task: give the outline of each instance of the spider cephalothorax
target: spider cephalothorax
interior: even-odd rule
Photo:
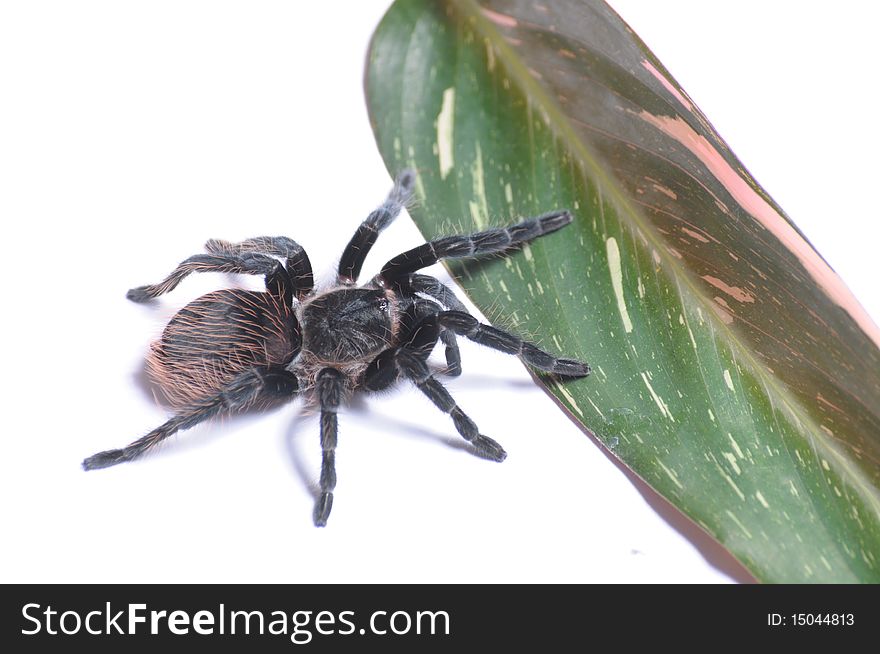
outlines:
[[[297,311],[304,338],[303,349],[329,364],[347,362],[354,358],[360,361],[394,345],[399,327],[399,318],[395,294],[391,290],[364,288],[340,288],[309,298]]]
[[[323,454],[320,489],[313,516],[316,525],[324,526],[331,510],[336,477],[337,408],[346,396],[357,389],[372,391],[385,389],[402,377],[411,381],[440,409],[450,415],[458,432],[483,455],[500,462],[507,455],[497,442],[483,435],[432,374],[426,360],[439,340],[445,344],[448,375],[459,375],[461,370],[456,334],[520,358],[539,370],[571,377],[589,375],[589,365],[572,359],[560,359],[509,333],[481,323],[468,312],[449,287],[418,271],[442,259],[475,257],[502,252],[567,225],[572,219],[567,211],[557,211],[510,226],[469,235],[439,238],[392,258],[366,286],[354,286],[364,261],[379,233],[394,220],[413,191],[414,172],[402,172],[385,202],[360,225],[341,257],[336,286],[316,292],[311,265],[303,248],[287,237],[259,237],[236,243],[209,239],[206,253],[188,258],[160,283],[129,290],[128,298],[141,303],[172,290],[191,272],[218,272],[263,275],[266,283],[266,292],[228,289],[212,292],[189,303],[172,318],[148,357],[148,371],[175,411],[173,418],[126,447],[97,453],[82,462],[86,470],[106,467],[134,459],[169,436],[218,415],[286,401],[306,392],[314,395],[321,409],[321,442]]]

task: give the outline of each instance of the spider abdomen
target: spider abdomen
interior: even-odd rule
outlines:
[[[300,336],[295,316],[286,304],[270,293],[228,289],[209,293],[189,303],[174,316],[164,330],[162,336],[151,348],[147,368],[151,380],[161,388],[169,404],[176,408],[195,405],[215,395],[237,375],[256,366],[290,363],[300,349]]]

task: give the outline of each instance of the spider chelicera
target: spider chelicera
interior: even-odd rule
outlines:
[[[380,391],[403,377],[413,382],[440,410],[450,415],[457,431],[483,456],[501,462],[507,455],[498,443],[482,434],[432,373],[426,361],[439,339],[445,346],[446,374],[458,376],[462,369],[456,335],[519,357],[534,369],[576,378],[590,373],[588,364],[554,356],[508,332],[478,322],[445,284],[418,271],[443,259],[476,257],[499,253],[570,224],[572,217],[567,211],[557,211],[505,228],[436,239],[392,258],[367,285],[355,286],[365,259],[381,231],[395,219],[412,193],[416,174],[408,170],[400,174],[385,202],[364,220],[342,254],[335,286],[315,290],[310,260],[302,247],[287,237],[257,237],[238,243],[209,239],[206,253],[187,258],[162,282],[129,290],[127,298],[142,303],[172,290],[191,272],[222,272],[265,276],[266,292],[226,289],[209,293],[188,304],[172,318],[147,358],[150,377],[162,390],[176,413],[167,422],[124,448],[100,452],[82,461],[86,471],[133,460],[171,435],[220,414],[273,405],[312,392],[320,406],[322,460],[319,495],[313,513],[314,525],[324,526],[331,511],[336,480],[337,408],[354,390]]]

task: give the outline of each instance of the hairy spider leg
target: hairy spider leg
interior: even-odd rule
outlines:
[[[591,371],[589,364],[568,358],[558,358],[540,348],[536,345],[506,331],[481,323],[469,313],[461,311],[445,311],[437,314],[433,317],[441,325],[479,344],[510,354],[518,356],[527,364],[540,370],[564,376],[581,377],[589,375]]]
[[[460,350],[456,338],[455,333],[447,329],[441,329],[439,335],[441,341],[445,347],[445,356],[447,365],[444,371],[445,374],[451,377],[461,376],[462,370]]]
[[[364,386],[370,390],[381,390],[391,385],[401,373],[411,381],[443,412],[449,414],[459,434],[484,456],[498,462],[503,461],[507,456],[505,451],[496,441],[479,433],[478,427],[460,408],[444,386],[434,378],[425,361],[439,338],[439,323],[429,317],[425,319],[412,331],[410,339],[401,347],[383,352],[368,367],[364,375]]]
[[[456,235],[436,239],[398,255],[387,262],[377,277],[377,282],[383,285],[393,284],[399,278],[436,263],[442,259],[479,257],[483,255],[502,252],[510,248],[555,231],[572,222],[572,215],[567,211],[555,211],[506,228],[496,228],[468,235]]]
[[[445,308],[434,296],[425,297],[416,293],[410,285],[397,285],[395,289],[398,299],[398,307],[401,311],[401,334],[408,335],[426,317],[435,314]],[[445,346],[445,350],[447,366],[442,372],[452,378],[461,375],[461,357],[456,337],[454,332],[445,328],[440,328],[439,337]],[[431,343],[429,349],[425,353],[426,358],[435,344]],[[459,302],[455,297],[455,302]],[[462,304],[462,309],[466,308]]]
[[[404,280],[400,282],[403,287],[413,293],[422,293],[436,300],[447,309],[466,312],[467,310],[464,304],[455,294],[453,290],[434,277],[427,275],[415,273],[407,276]]]
[[[178,431],[188,429],[223,412],[233,412],[242,410],[262,401],[270,402],[288,399],[297,393],[299,386],[296,376],[279,366],[262,366],[251,369],[239,374],[216,395],[199,404],[179,413],[157,428],[123,448],[103,451],[85,459],[82,464],[85,471],[102,468],[133,460]]]
[[[406,293],[411,294],[421,293],[435,300],[444,308],[458,311],[467,312],[466,308],[450,288],[431,276],[420,274],[411,274],[398,282],[398,286]],[[447,366],[444,372],[451,377],[458,377],[462,372],[460,352],[455,334],[452,330],[441,326],[440,333],[440,339],[445,347],[445,355]]]
[[[287,271],[293,285],[293,293],[296,298],[301,301],[312,292],[314,285],[314,278],[310,260],[304,248],[296,242],[285,236],[273,237],[261,236],[234,243],[218,239],[210,239],[205,243],[205,248],[209,253],[221,255],[239,255],[250,252],[281,257],[285,259]]]
[[[162,281],[156,284],[138,287],[128,290],[126,297],[134,302],[144,302],[169,292],[178,286],[181,281],[191,273],[216,272],[261,275],[265,276],[267,290],[281,297],[289,304],[292,300],[292,283],[288,272],[279,261],[268,255],[252,252],[245,252],[241,254],[197,254],[183,261]]]
[[[375,243],[380,232],[392,223],[399,214],[412,194],[415,182],[415,171],[407,169],[398,174],[392,189],[383,204],[372,212],[368,216],[357,229],[344,251],[341,257],[338,270],[338,282],[346,284],[350,284],[356,282],[368,253]]]
[[[339,371],[333,368],[325,368],[319,372],[316,381],[316,389],[321,409],[320,430],[322,453],[322,464],[319,484],[320,494],[314,507],[313,518],[315,526],[322,527],[326,525],[333,503],[333,491],[336,485],[335,456],[338,429],[337,410],[342,400],[345,389],[346,377]]]

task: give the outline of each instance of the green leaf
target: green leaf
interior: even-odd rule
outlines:
[[[592,362],[594,375],[574,382],[543,381],[570,413],[644,479],[721,542],[762,581],[880,581],[880,356],[878,331],[852,295],[782,211],[754,181],[663,66],[610,8],[595,0],[556,0],[542,4],[523,0],[397,0],[377,29],[370,52],[366,78],[368,102],[378,144],[390,172],[409,166],[418,169],[418,204],[411,213],[426,236],[473,231],[559,208],[571,208],[576,223],[508,257],[449,266],[472,300],[492,319],[538,340],[549,350]]]

